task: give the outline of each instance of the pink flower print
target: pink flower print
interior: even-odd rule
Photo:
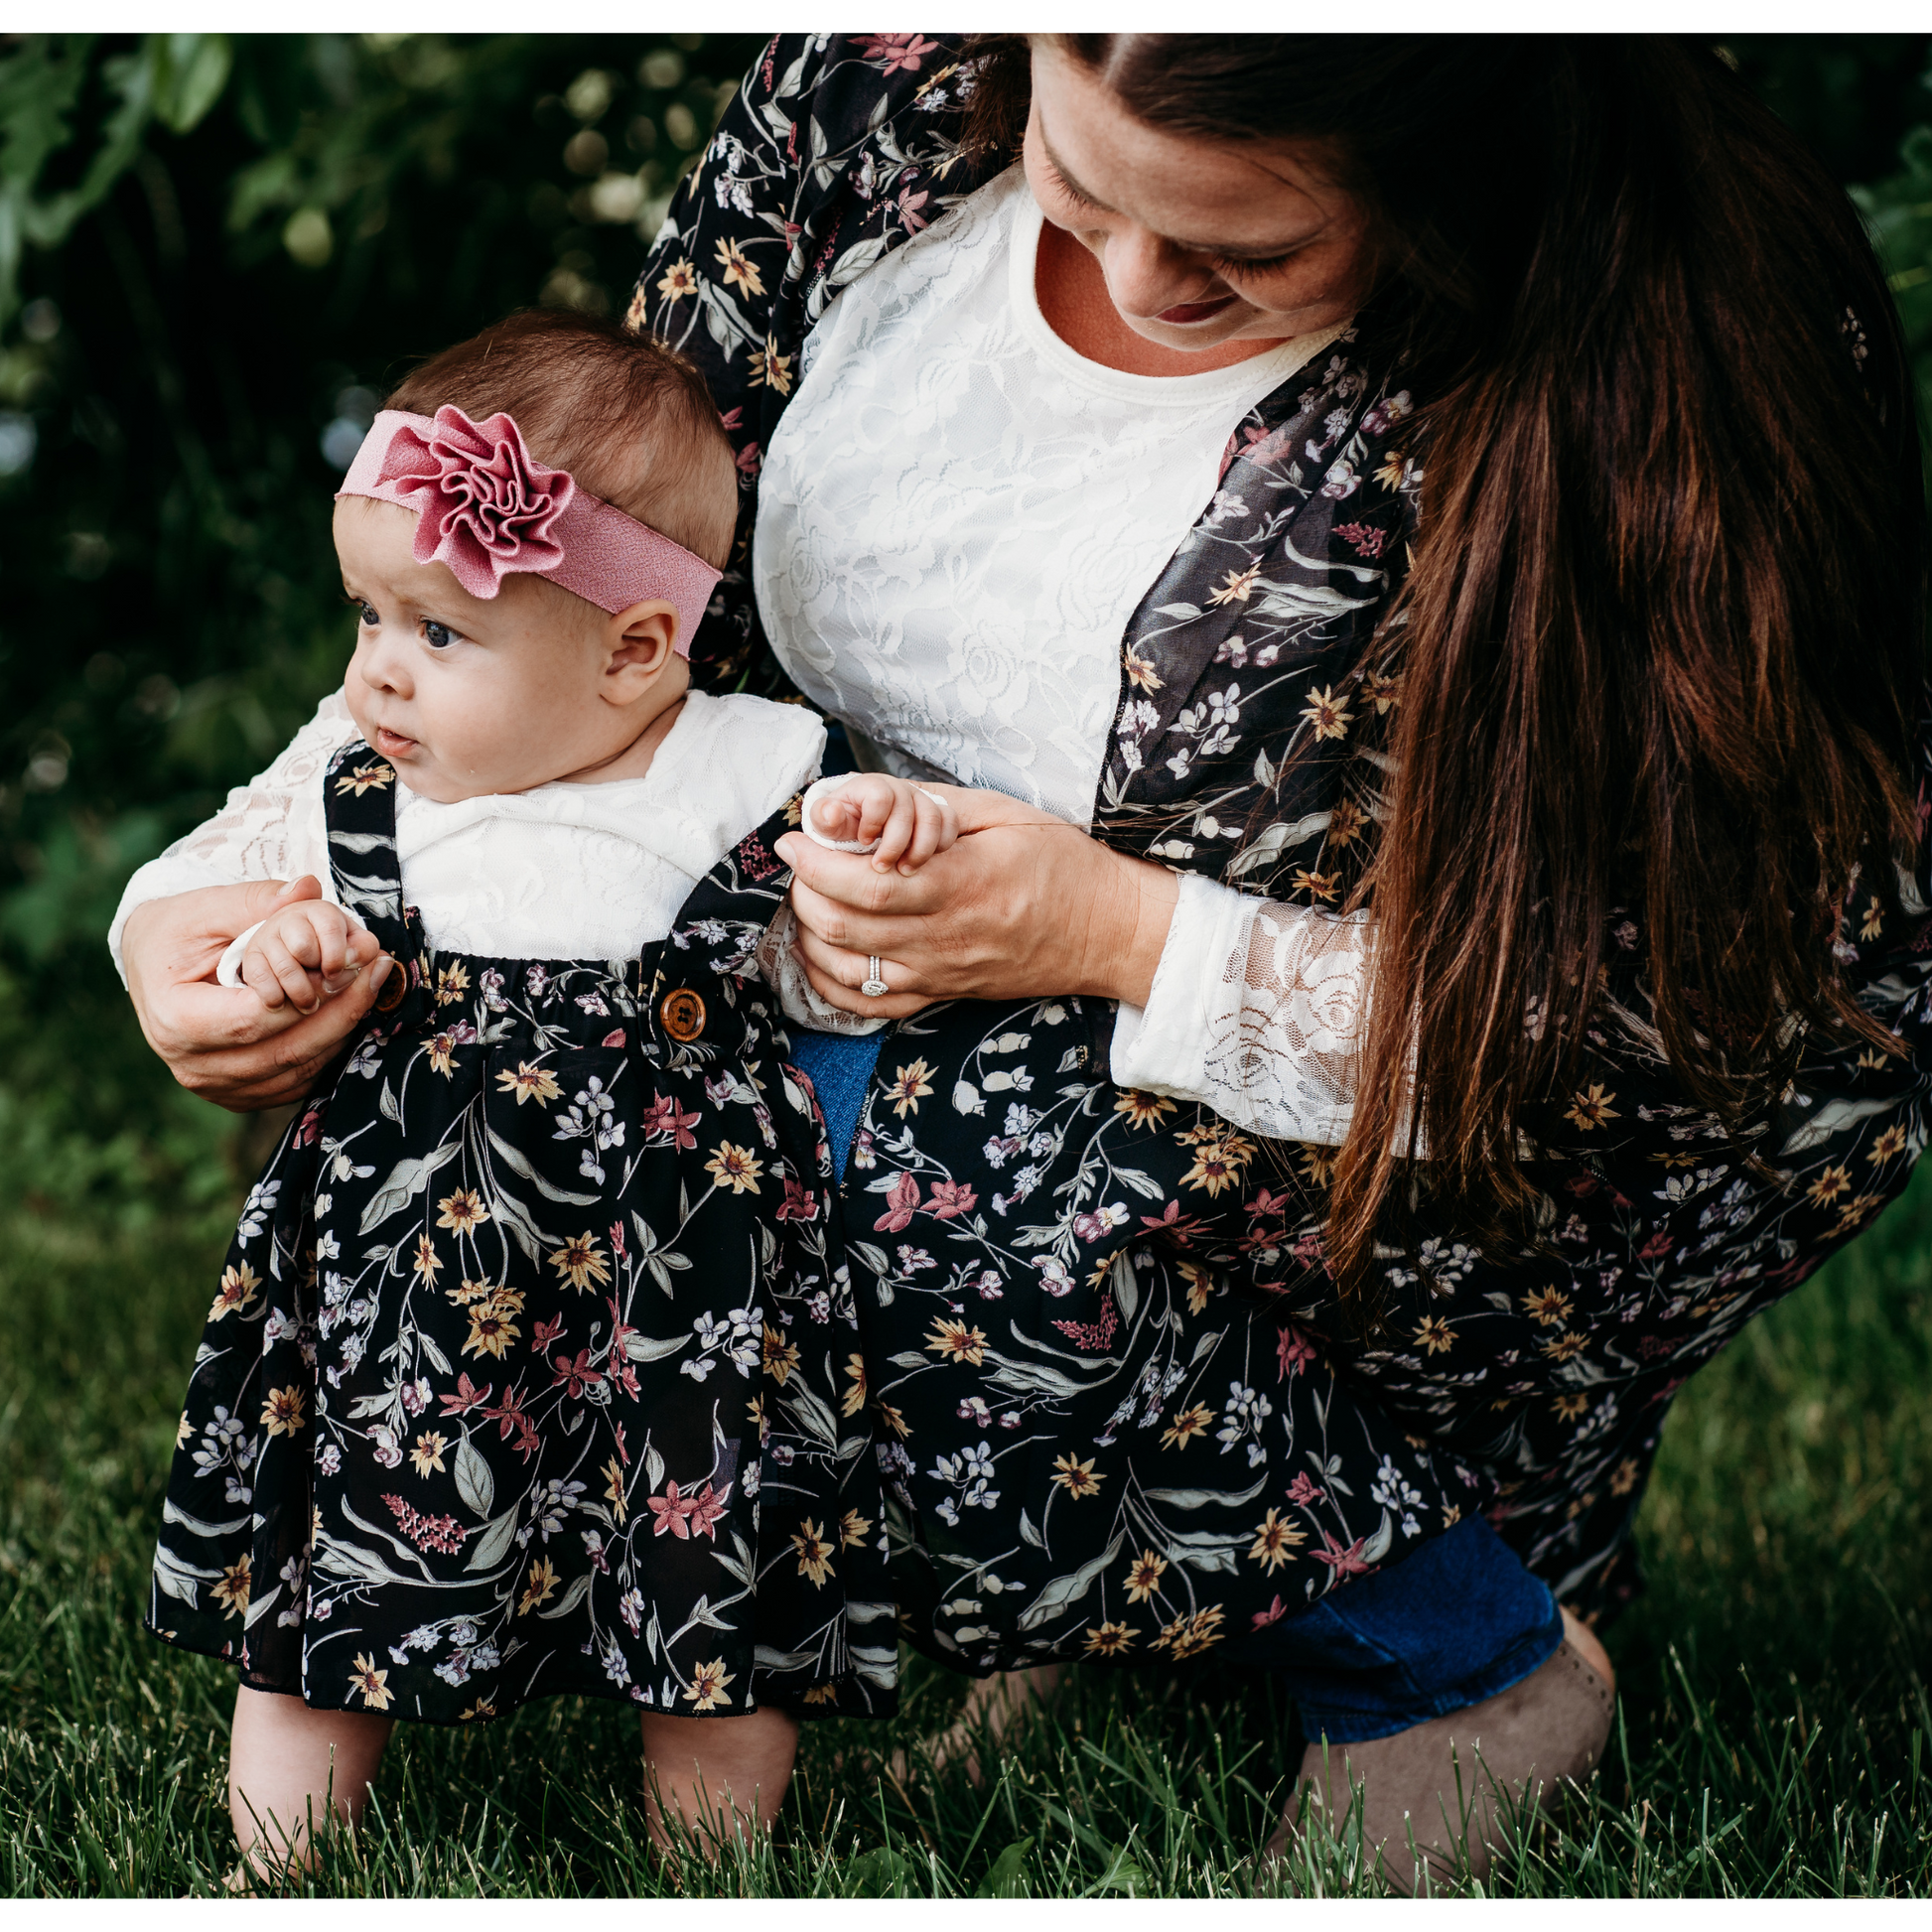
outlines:
[[[674,1097],[653,1094],[652,1104],[645,1110],[641,1124],[647,1140],[662,1136],[670,1137],[676,1147],[686,1150],[695,1149],[697,1142],[690,1130],[700,1122],[701,1114],[695,1111],[686,1114],[680,1110]]]
[[[622,1029],[619,1028],[604,1037],[600,1043],[604,1048],[621,1048],[625,1042],[625,1035]]]
[[[968,1183],[941,1180],[933,1183],[926,1209],[934,1218],[944,1220],[954,1218],[970,1211],[977,1203],[977,1195]]]
[[[1278,1347],[1279,1379],[1283,1380],[1303,1372],[1306,1364],[1313,1360],[1315,1351],[1303,1332],[1289,1324],[1279,1331]]]
[[[442,1414],[446,1417],[465,1413],[487,1402],[493,1390],[493,1384],[478,1389],[466,1371],[461,1375],[457,1391],[454,1395],[446,1394],[441,1397]]]
[[[897,214],[908,233],[914,232],[928,224],[928,218],[917,211],[925,206],[929,198],[928,193],[923,191],[913,196],[908,185],[900,190],[897,206]]]
[[[553,1376],[552,1387],[565,1386],[570,1399],[581,1399],[586,1387],[602,1384],[607,1377],[592,1366],[588,1348],[579,1351],[574,1361],[561,1354],[553,1359]]]
[[[915,72],[919,70],[923,59],[937,49],[938,43],[915,34],[874,34],[861,37],[861,58],[877,65],[882,73],[889,74],[900,71]]]
[[[1161,1216],[1140,1216],[1143,1227],[1152,1232],[1172,1236],[1177,1246],[1186,1247],[1191,1245],[1192,1237],[1201,1230],[1202,1225],[1197,1216],[1180,1216],[1179,1203],[1177,1199],[1168,1202]]]
[[[1252,1620],[1252,1628],[1257,1631],[1281,1620],[1287,1613],[1281,1597],[1277,1594],[1266,1609],[1253,1613]]]
[[[715,1541],[715,1526],[725,1512],[730,1490],[729,1484],[722,1490],[715,1492],[708,1481],[694,1497],[689,1498],[686,1517],[692,1535],[704,1536]]]
[[[681,1497],[678,1482],[668,1481],[664,1495],[647,1498],[648,1506],[655,1517],[654,1535],[661,1536],[668,1533],[681,1540],[688,1540],[691,1534],[690,1523],[691,1513],[698,1507],[699,1497]]]
[[[512,418],[499,412],[479,425],[453,404],[441,407],[427,436],[406,425],[395,431],[378,479],[414,495],[418,519],[412,551],[417,563],[444,562],[466,591],[480,599],[494,599],[504,574],[554,569],[565,553],[550,532],[576,494],[575,481],[565,472],[547,470],[533,461]]]
[[[1361,1556],[1367,1538],[1361,1538],[1344,1548],[1332,1535],[1323,1531],[1324,1550],[1309,1552],[1316,1561],[1330,1566],[1337,1579],[1370,1574],[1374,1567],[1364,1562]]]
[[[906,1228],[919,1204],[919,1186],[912,1174],[901,1173],[894,1178],[887,1194],[888,1212],[875,1222],[875,1231],[898,1232]]]
[[[784,1180],[784,1199],[776,1206],[775,1219],[811,1222],[817,1217],[818,1205],[815,1193],[803,1187],[797,1179],[787,1176]]]
[[[1382,529],[1365,526],[1357,522],[1335,526],[1334,534],[1350,543],[1359,555],[1372,558],[1378,557],[1383,553],[1388,533]]]
[[[735,463],[740,474],[749,479],[756,479],[760,470],[761,456],[759,444],[755,441],[746,445],[736,456]]]
[[[1325,1490],[1313,1483],[1305,1470],[1297,1473],[1287,1490],[1287,1500],[1294,1505],[1305,1507],[1324,1496]]]

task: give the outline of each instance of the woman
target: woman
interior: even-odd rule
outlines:
[[[1748,1317],[1800,1282],[1899,1190],[1925,1137],[1924,852],[1917,850],[1922,504],[1909,387],[1883,281],[1845,200],[1712,55],[1666,42],[1094,36],[985,46],[876,36],[777,41],[749,78],[655,248],[632,313],[701,361],[741,453],[747,545],[695,646],[712,682],[789,683],[849,723],[861,758],[1003,789],[1090,833],[1026,825],[970,837],[910,881],[787,840],[813,983],[832,1005],[897,1019],[872,1076],[847,1177],[868,1345],[856,1372],[898,1491],[895,1587],[916,1640],[972,1672],[1222,1650],[1285,1666],[1335,1584],[1466,1546],[1479,1511],[1567,1604],[1593,1618],[1635,1588],[1627,1531],[1672,1394]],[[302,1092],[360,1001],[266,1037],[208,1004],[206,955],[259,911],[237,893],[146,908],[128,927],[129,969],[151,1037],[190,1085],[235,1106]]]

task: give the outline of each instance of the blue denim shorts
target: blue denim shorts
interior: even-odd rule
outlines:
[[[1484,1518],[1477,1515],[1431,1539],[1397,1565],[1345,1583],[1310,1609],[1229,1644],[1225,1661],[1262,1666],[1278,1674],[1300,1705],[1303,1729],[1309,1740],[1359,1741],[1386,1736],[1484,1700],[1529,1676],[1555,1652],[1563,1637],[1561,1611],[1546,1584],[1530,1574]]]

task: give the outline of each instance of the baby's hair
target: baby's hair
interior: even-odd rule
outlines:
[[[390,393],[384,407],[425,415],[452,404],[478,422],[500,411],[515,420],[535,461],[568,472],[588,490],[722,569],[728,560],[739,505],[734,456],[703,377],[694,365],[659,340],[568,309],[523,310],[424,361]]]

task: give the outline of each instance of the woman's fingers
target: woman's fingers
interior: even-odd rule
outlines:
[[[872,957],[852,954],[820,941],[801,926],[793,945],[816,992],[832,1006],[863,1017],[902,1018],[920,1011],[931,1002],[918,988],[916,977],[897,962],[882,958],[879,963],[880,975],[891,989],[886,997],[872,997],[858,990],[871,978]]]
[[[795,831],[776,841],[775,852],[807,889],[849,909],[874,914],[919,915],[944,901],[943,888],[935,888],[924,871],[907,878],[891,871],[876,871],[869,855],[849,854],[819,846]]]

